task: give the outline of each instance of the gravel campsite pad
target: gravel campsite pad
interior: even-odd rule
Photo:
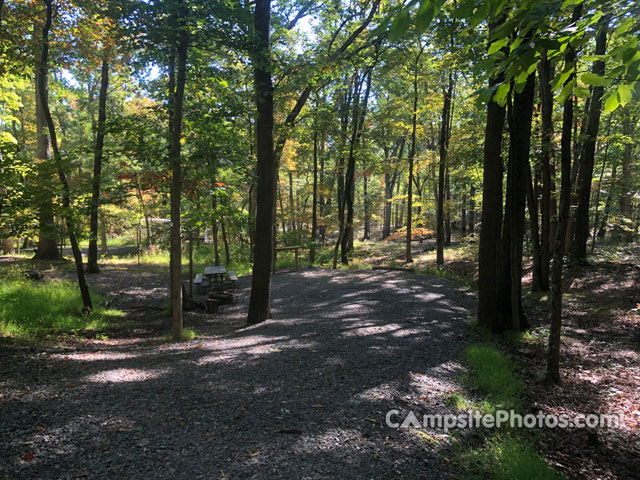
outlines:
[[[440,430],[391,429],[385,424],[385,414],[391,409],[419,414],[448,412],[446,394],[458,388],[465,342],[465,321],[472,312],[473,298],[445,279],[396,271],[345,271],[309,270],[274,275],[272,307],[274,320],[244,329],[251,279],[239,279],[235,304],[221,307],[219,314],[186,313],[184,326],[193,327],[201,335],[193,341],[171,343],[139,337],[86,342],[42,350],[13,347],[2,351],[0,370],[0,478],[358,478],[448,478],[455,470],[446,457],[450,439]],[[117,307],[141,303],[140,289],[154,289],[154,298],[167,298],[161,282],[144,276],[144,287],[132,288],[133,301],[117,282],[117,270],[92,277]],[[136,322],[160,322],[168,332],[170,319],[155,311],[146,311]]]

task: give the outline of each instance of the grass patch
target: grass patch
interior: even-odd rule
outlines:
[[[478,472],[464,478],[489,478],[497,480],[550,480],[563,478],[553,470],[547,464],[536,452],[532,445],[518,437],[507,434],[498,434],[486,440],[484,445],[480,448],[469,450],[462,454],[462,462],[469,471]]]
[[[531,432],[518,430],[505,426],[494,430],[482,429],[477,432],[481,435],[470,435],[462,436],[454,451],[457,459],[464,469],[464,478],[510,480],[558,479],[563,478],[549,467],[543,458],[538,455],[533,442],[534,436]],[[495,414],[496,410],[501,409],[520,411],[522,407],[521,397],[524,391],[524,384],[515,374],[515,367],[511,360],[492,346],[484,344],[470,346],[464,351],[470,372],[462,378],[465,384],[479,394],[476,399],[470,400],[458,391],[450,394],[444,399],[448,405],[460,411],[477,411],[482,414]]]
[[[490,403],[497,409],[520,409],[521,405],[520,397],[525,388],[523,382],[514,375],[512,362],[505,356],[493,347],[485,345],[472,345],[467,348],[465,352],[470,367],[469,384],[487,397]]]
[[[195,340],[198,336],[196,331],[190,328],[184,328],[180,337],[177,341],[174,339],[172,333],[167,333],[163,338],[164,342],[182,341]]]
[[[45,282],[34,282],[13,273],[2,279],[0,286],[0,335],[14,337],[40,337],[53,334],[85,335],[106,330],[114,326],[116,322],[124,316],[122,311],[98,306],[102,300],[99,295],[91,294],[95,308],[90,316],[81,315],[82,305],[80,294],[76,285],[68,281],[52,280]]]

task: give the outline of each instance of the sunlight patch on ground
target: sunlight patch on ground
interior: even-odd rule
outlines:
[[[96,383],[117,383],[140,382],[157,378],[169,372],[169,369],[157,369],[153,370],[137,369],[129,369],[121,368],[119,369],[107,370],[85,377],[84,381]]]
[[[97,352],[85,353],[63,354],[52,354],[49,358],[56,360],[68,360],[84,362],[89,362],[106,360],[108,361],[130,359],[138,357],[140,356],[138,354],[118,352],[113,352],[95,351]]]
[[[341,334],[345,337],[367,336],[374,335],[378,335],[393,332],[403,328],[398,324],[386,324],[384,325],[378,325],[358,327],[344,332]]]

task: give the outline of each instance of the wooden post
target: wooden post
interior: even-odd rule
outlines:
[[[295,251],[295,269],[297,272],[298,268],[299,250],[296,246]]]

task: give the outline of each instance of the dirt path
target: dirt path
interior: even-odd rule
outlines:
[[[448,412],[443,395],[455,388],[465,341],[465,320],[472,312],[473,298],[441,278],[386,271],[309,271],[276,274],[273,284],[273,320],[250,328],[239,328],[245,320],[250,279],[240,278],[236,305],[223,307],[220,316],[189,312],[184,322],[204,335],[193,341],[178,344],[150,342],[143,322],[168,326],[168,319],[148,311],[136,321],[142,324],[136,337],[82,343],[65,350],[32,351],[15,348],[1,353],[0,376],[0,478],[359,478],[447,478],[453,470],[446,457],[448,438],[436,430],[420,436],[415,430],[393,430],[384,424],[386,412],[391,409],[421,413]],[[132,307],[148,297],[167,298],[163,278],[148,272],[135,290],[123,291],[117,279],[132,278],[132,270],[105,269],[105,273],[91,279],[109,292],[116,305]]]

